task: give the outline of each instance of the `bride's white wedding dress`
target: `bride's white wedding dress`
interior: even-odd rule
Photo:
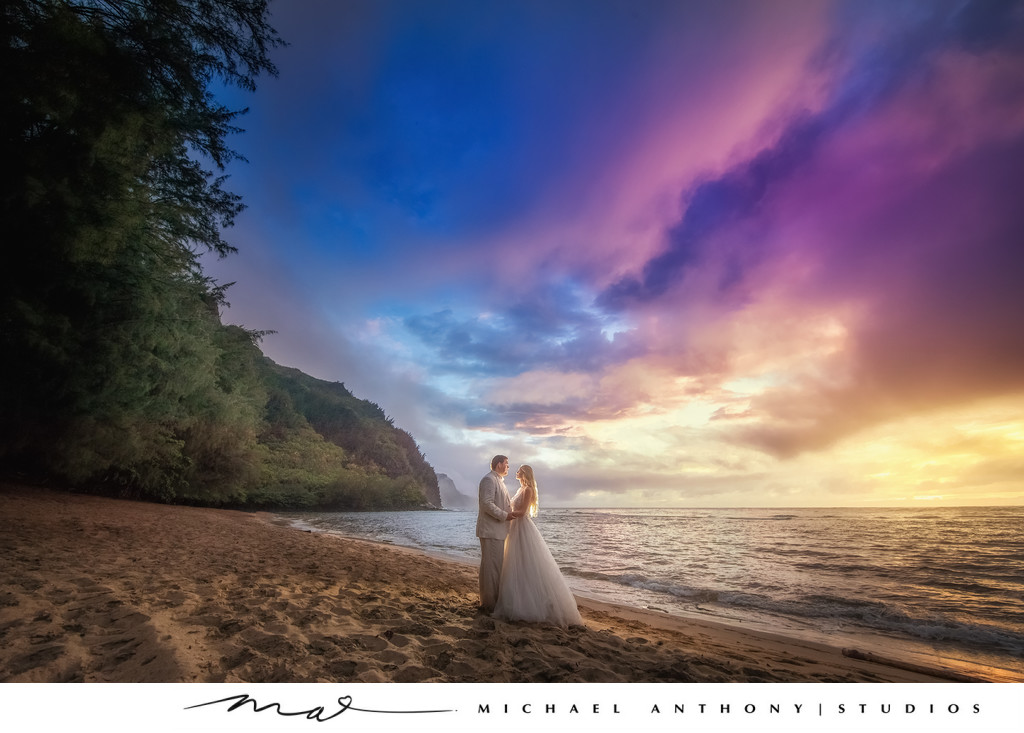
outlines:
[[[544,540],[531,517],[527,514],[520,518],[512,520],[506,542],[498,599],[493,615],[502,619],[547,623],[564,626],[583,624],[575,600]],[[525,509],[525,492],[521,489],[512,500],[513,510],[518,511]]]

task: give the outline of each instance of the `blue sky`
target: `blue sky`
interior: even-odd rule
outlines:
[[[250,108],[233,143],[250,162],[231,166],[231,184],[249,206],[228,236],[240,254],[207,262],[210,274],[232,286],[225,321],[276,331],[262,346],[275,361],[348,386],[356,395],[376,402],[417,440],[432,464],[470,494],[495,452],[534,466],[548,502],[560,505],[780,506],[1022,503],[1024,415],[1024,304],[1017,283],[1024,270],[1024,219],[1018,207],[1024,172],[1024,9],[1020,2],[467,2],[305,1],[272,4],[273,24],[291,45],[275,53],[280,77],[263,80],[255,94],[224,90],[225,104]]]

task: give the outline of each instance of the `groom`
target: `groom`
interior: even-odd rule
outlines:
[[[491,460],[491,471],[481,479],[479,486],[479,509],[476,532],[481,544],[480,587],[480,610],[489,614],[493,611],[497,600],[503,561],[505,541],[509,530],[509,521],[522,515],[512,511],[509,496],[504,484],[504,477],[508,472],[509,461],[507,456],[497,455]]]

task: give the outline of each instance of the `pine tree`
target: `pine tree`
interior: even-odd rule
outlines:
[[[217,103],[209,87],[214,80],[252,90],[261,73],[277,73],[268,52],[283,43],[268,23],[266,1],[146,0],[111,2],[17,0],[3,4],[0,20],[3,35],[0,134],[3,165],[0,201],[5,242],[0,282],[0,459],[7,465],[82,481],[113,481],[133,492],[169,498],[181,492],[202,466],[217,475],[217,462],[238,468],[239,448],[253,442],[262,411],[259,389],[244,399],[224,381],[227,342],[216,312],[224,291],[203,275],[198,258],[205,250],[225,255],[235,250],[221,235],[243,208],[238,196],[225,189],[224,167],[237,156],[226,143],[239,113]],[[224,432],[239,440],[222,440]]]

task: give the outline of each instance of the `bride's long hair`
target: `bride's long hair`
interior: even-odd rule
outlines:
[[[522,465],[517,473],[517,478],[521,478],[525,490],[530,493],[527,497],[528,505],[528,515],[531,517],[537,517],[539,503],[537,485],[532,468],[528,465]]]

